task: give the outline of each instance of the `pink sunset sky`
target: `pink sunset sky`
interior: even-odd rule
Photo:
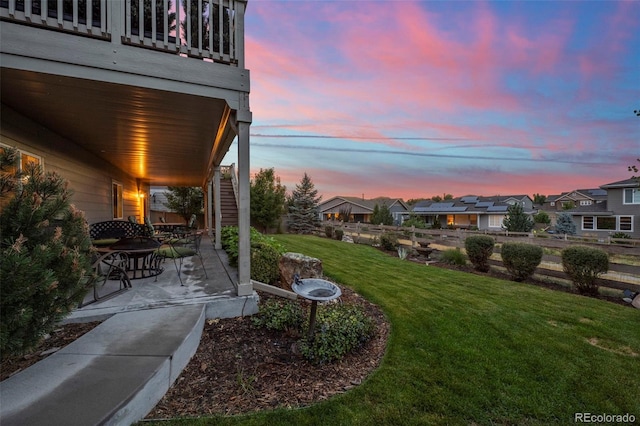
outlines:
[[[245,23],[246,63],[251,72],[251,171],[272,167],[290,191],[307,172],[325,201],[336,195],[374,197],[426,198],[435,195],[555,194],[576,189],[593,188],[632,176],[626,169],[640,157],[640,119],[632,112],[640,107],[640,1],[541,2],[343,1],[291,1],[251,0],[248,5]],[[224,163],[236,162],[235,143]]]

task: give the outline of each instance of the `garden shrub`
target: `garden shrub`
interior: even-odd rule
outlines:
[[[488,261],[493,252],[494,245],[495,243],[493,238],[485,235],[477,235],[466,238],[465,243],[465,248],[469,259],[474,266],[475,269],[481,272],[489,272],[489,266]]]
[[[335,239],[341,241],[343,237],[344,233],[345,232],[341,229],[336,229],[335,232]]]
[[[322,364],[341,359],[344,355],[361,346],[374,334],[374,323],[365,313],[363,309],[357,306],[337,304],[318,309],[314,336],[311,340],[307,335],[298,342],[299,348],[303,356],[314,364]]]
[[[268,284],[274,284],[279,278],[279,262],[281,255],[277,248],[264,241],[260,241],[251,245],[251,279]]]
[[[548,214],[544,211],[539,211],[536,215],[532,216],[535,223],[540,224],[544,224],[548,225],[552,222]]]
[[[268,284],[274,282],[277,278],[276,272],[278,269],[278,264],[280,257],[285,251],[284,247],[272,237],[265,236],[254,228],[250,227],[251,255],[252,262],[251,271],[251,278]],[[230,265],[234,266],[238,266],[239,247],[238,226],[228,226],[221,229],[221,243],[228,256]]]
[[[542,248],[535,245],[523,243],[503,243],[501,250],[501,254],[504,265],[514,281],[523,281],[532,276],[535,270],[542,260],[543,252]]]
[[[555,228],[558,233],[562,234],[575,235],[576,233],[576,225],[572,217],[569,213],[563,212],[558,214],[556,221]]]
[[[82,301],[93,278],[89,232],[83,213],[70,204],[71,193],[65,180],[55,173],[44,173],[40,166],[32,164],[26,165],[22,176],[10,167],[16,159],[16,150],[4,147],[0,152],[0,167],[2,171],[2,186],[0,214],[0,356],[22,353],[36,345],[43,336],[53,330],[57,323]]]
[[[334,230],[333,226],[329,225],[328,225],[326,226],[325,227],[325,234],[327,238],[333,238],[333,234]]]
[[[442,252],[441,257],[441,261],[448,264],[453,265],[462,266],[466,265],[466,255],[458,248],[453,249],[448,249]]]
[[[624,232],[616,232],[611,235],[611,238],[618,239],[630,239],[632,238],[631,235]],[[616,243],[622,243],[617,241],[616,241]]]
[[[388,250],[395,251],[398,245],[398,236],[394,233],[389,232],[385,232],[380,235],[380,244],[383,249]]]
[[[301,306],[295,302],[283,300],[270,299],[265,304],[260,307],[260,312],[252,317],[253,324],[259,327],[265,327],[270,330],[300,333],[305,320],[305,313]]]
[[[608,271],[609,267],[609,260],[606,252],[597,248],[582,246],[572,246],[563,250],[561,255],[563,268],[564,272],[569,276],[579,293],[590,295],[598,295],[598,290],[597,279],[599,275]]]

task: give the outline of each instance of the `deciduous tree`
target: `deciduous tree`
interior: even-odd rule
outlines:
[[[196,214],[201,214],[203,210],[203,203],[204,197],[202,189],[198,187],[179,187],[169,186],[168,190],[165,194],[167,198],[167,202],[164,206],[177,213],[188,223],[192,215]]]
[[[250,188],[251,206],[250,210],[251,214],[251,221],[262,228],[264,233],[270,228],[275,227],[285,210],[286,192],[286,187],[280,183],[280,178],[275,175],[274,167],[267,169],[260,169],[251,182]]]

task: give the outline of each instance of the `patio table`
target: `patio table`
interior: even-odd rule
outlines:
[[[152,277],[159,275],[164,270],[160,265],[161,259],[157,254],[157,250],[162,244],[154,239],[145,237],[135,237],[133,238],[123,238],[113,245],[109,246],[109,250],[114,251],[120,251],[126,253],[129,258],[129,264],[126,272],[130,275],[130,279],[138,279]]]

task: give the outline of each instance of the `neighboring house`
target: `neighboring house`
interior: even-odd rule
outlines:
[[[423,217],[427,225],[432,225],[437,222],[443,227],[451,227],[468,229],[491,230],[500,230],[507,213],[509,206],[517,203],[523,206],[525,213],[533,215],[533,200],[527,195],[495,196],[488,197],[469,195],[439,202],[428,200],[417,202],[410,213],[417,216]]]
[[[549,195],[542,207],[546,212],[559,211],[570,208],[591,206],[606,202],[607,198],[607,191],[603,189],[598,188],[594,189],[580,189],[568,192],[565,192],[559,195]]]
[[[603,185],[596,189],[585,189],[572,191],[564,193],[559,196],[550,196],[542,209],[548,212],[554,224],[558,213],[565,212],[571,215],[576,225],[577,235],[604,237],[620,232],[627,234],[634,238],[640,238],[640,184],[637,179],[633,178]]]
[[[349,222],[370,223],[373,212],[376,205],[380,207],[385,204],[389,209],[396,223],[400,224],[402,219],[402,215],[407,213],[409,209],[402,199],[384,197],[380,197],[366,200],[358,197],[336,196],[320,204],[319,209],[321,220],[337,220],[341,212],[346,210],[350,210]]]
[[[20,150],[22,163],[34,161],[66,178],[74,192],[73,203],[84,212],[89,223],[135,216],[141,220],[150,213],[150,186],[201,186],[205,191],[205,227],[216,230],[218,244],[220,226],[215,226],[214,211],[219,212],[220,165],[234,139],[238,139],[240,253],[238,294],[244,295],[252,292],[249,269],[249,130],[252,118],[249,106],[250,77],[245,65],[244,28],[245,0],[172,2],[176,8],[174,22],[171,13],[162,12],[163,1],[155,1],[156,7],[138,7],[152,2],[53,0],[47,2],[4,0],[0,2],[0,59],[1,75],[0,147],[15,147]],[[185,20],[184,4],[196,4]],[[207,31],[189,31],[194,22]]]

